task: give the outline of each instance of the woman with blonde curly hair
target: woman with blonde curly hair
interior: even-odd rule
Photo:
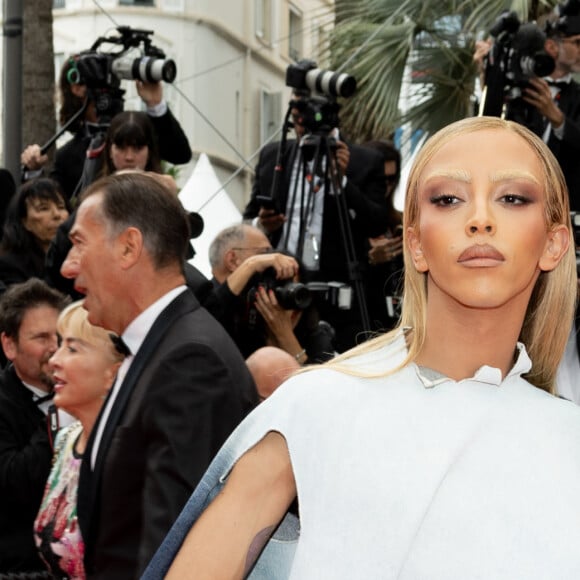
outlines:
[[[569,334],[576,293],[575,253],[572,243],[567,191],[558,164],[543,142],[522,126],[501,119],[481,117],[456,122],[434,135],[419,152],[408,181],[404,223],[405,285],[402,321],[397,329],[353,349],[317,369],[306,370],[290,379],[248,417],[223,447],[145,574],[144,579],[166,578],[315,578],[448,579],[580,578],[580,496],[580,408],[553,395],[555,373]],[[287,512],[297,498],[300,532],[296,528]]]

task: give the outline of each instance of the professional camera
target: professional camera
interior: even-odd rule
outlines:
[[[338,114],[339,108],[336,97],[350,98],[356,89],[356,81],[354,77],[345,73],[339,73],[318,68],[315,61],[305,59],[288,66],[286,73],[286,85],[293,88],[295,93],[299,98],[291,100],[290,105],[301,112],[303,119],[303,124],[307,132],[318,133],[327,133],[339,124]]]
[[[176,76],[176,66],[174,61],[166,58],[162,50],[152,45],[151,36],[153,31],[134,29],[127,26],[118,26],[118,36],[102,37],[98,38],[89,50],[81,52],[76,60],[77,73],[72,72],[70,82],[76,84],[84,84],[90,87],[99,87],[118,86],[121,79],[133,79],[148,82],[157,82],[162,80],[170,83],[174,81]],[[104,44],[118,45],[122,48],[115,52],[97,51]]]
[[[312,302],[312,296],[310,291],[305,284],[288,280],[280,280],[276,278],[276,272],[274,268],[270,267],[263,272],[254,275],[248,284],[249,288],[246,294],[246,300],[248,304],[253,305],[256,299],[256,295],[259,287],[264,287],[266,291],[273,290],[280,307],[287,310],[304,310],[310,306]]]
[[[98,116],[107,120],[123,110],[123,96],[125,91],[120,89],[121,79],[133,79],[148,82],[157,82],[162,80],[171,83],[176,78],[176,66],[174,61],[166,58],[162,50],[152,45],[151,37],[153,31],[134,29],[127,26],[117,26],[118,35],[98,38],[90,49],[82,52],[75,58],[66,78],[72,84],[82,84],[87,86],[90,98],[94,101]],[[118,49],[107,51],[101,49],[105,45],[112,45]]]
[[[555,60],[546,52],[544,47],[546,36],[542,30],[533,22],[521,24],[516,13],[512,11],[503,11],[490,30],[491,36],[495,39],[486,59],[484,76],[485,82],[485,89],[482,115],[502,116],[505,106],[518,101],[516,105],[524,108],[529,106],[521,100],[522,90],[527,84],[530,78],[546,76],[552,73],[555,67]],[[507,118],[513,117],[508,111]]]

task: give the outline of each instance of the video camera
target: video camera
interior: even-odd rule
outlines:
[[[336,97],[348,98],[353,95],[356,90],[356,79],[352,76],[345,73],[339,73],[318,68],[315,62],[311,60],[305,59],[293,64],[289,65],[286,72],[286,85],[293,88],[295,93],[299,98],[291,100],[290,106],[299,110],[303,118],[302,122],[307,133],[326,134],[339,124],[338,112],[340,107],[336,101]]]
[[[177,71],[174,61],[166,58],[164,52],[152,44],[153,31],[137,29],[120,25],[117,29],[118,35],[98,38],[89,50],[83,51],[75,57],[67,76],[69,83],[86,85],[90,96],[96,104],[97,116],[111,118],[123,109],[123,96],[125,91],[120,89],[121,80],[140,80],[144,82],[158,82],[162,80],[171,84],[175,79]],[[104,44],[119,47],[117,50],[103,51]]]
[[[546,34],[533,22],[521,24],[517,14],[512,11],[503,11],[489,31],[495,40],[486,58],[484,77],[485,87],[482,114],[492,116],[502,116],[506,105],[512,105],[517,100],[516,106],[524,107],[529,106],[521,100],[522,90],[527,84],[530,78],[547,76],[552,73],[555,67],[555,61],[544,49]],[[506,117],[513,118],[508,109]]]

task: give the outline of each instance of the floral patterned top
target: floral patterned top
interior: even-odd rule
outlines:
[[[53,465],[46,486],[41,506],[34,525],[35,540],[39,553],[56,579],[85,580],[85,572],[83,563],[84,545],[77,517],[77,491],[82,457],[74,449],[82,430],[82,425],[77,421],[61,431],[57,436],[55,443],[55,451]]]

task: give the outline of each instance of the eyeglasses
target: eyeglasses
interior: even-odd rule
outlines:
[[[576,48],[580,48],[580,37],[576,37],[574,38],[563,38],[562,37],[561,42],[566,42],[575,44]]]
[[[252,252],[256,254],[263,254],[268,253],[272,251],[272,247],[233,247],[232,250],[241,251],[248,251]]]

